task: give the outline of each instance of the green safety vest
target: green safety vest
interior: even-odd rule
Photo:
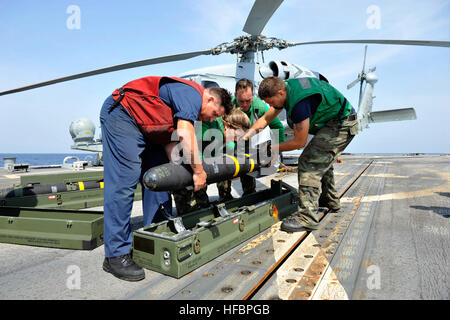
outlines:
[[[261,117],[268,111],[269,107],[264,101],[256,97],[253,97],[252,103],[248,111],[244,112],[249,118],[252,125]],[[279,143],[285,142],[285,132],[284,127],[280,120],[276,117],[269,125],[270,129],[279,129]],[[239,108],[235,95],[234,97],[233,95],[232,102],[235,108]]]
[[[315,78],[306,78],[289,79],[285,80],[287,96],[284,107],[287,112],[287,120],[290,127],[293,128],[293,124],[291,118],[292,111],[295,105],[302,100],[308,97],[319,93],[323,99],[310,119],[309,133],[314,134],[328,122],[333,119],[340,119],[346,117],[351,113],[352,107],[345,97],[336,89],[328,83]]]

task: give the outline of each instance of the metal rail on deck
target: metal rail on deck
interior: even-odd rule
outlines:
[[[295,243],[271,268],[267,270],[267,273],[263,275],[259,281],[243,296],[241,300],[251,300],[255,295],[267,282],[277,271],[295,250],[299,247],[310,232],[303,232]],[[342,198],[345,194],[356,182],[372,164],[373,160],[372,159],[362,171],[346,186],[344,190],[340,193],[339,198]],[[321,222],[330,210],[327,208],[319,218]]]

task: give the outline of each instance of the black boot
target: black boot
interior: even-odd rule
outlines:
[[[298,217],[293,215],[286,218],[283,221],[280,228],[281,231],[289,232],[293,232],[310,231],[317,229],[318,228],[309,228],[304,226],[299,222],[299,218]]]
[[[122,256],[110,258],[105,258],[103,265],[103,270],[112,274],[118,278],[122,280],[131,281],[139,281],[145,279],[145,274],[144,270],[135,263],[132,259],[130,253]]]

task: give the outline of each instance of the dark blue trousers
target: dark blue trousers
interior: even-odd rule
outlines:
[[[151,144],[146,140],[138,128],[135,121],[121,105],[112,108],[114,101],[111,95],[105,101],[101,110],[100,119],[102,135],[104,170],[104,237],[105,257],[110,258],[130,253],[132,242],[132,232],[130,224],[130,219],[134,198],[134,193],[138,182],[142,183],[142,175],[150,168],[168,162],[163,146]],[[154,192],[146,189],[142,186],[144,226],[154,222],[159,221],[172,217],[172,202],[169,192]]]

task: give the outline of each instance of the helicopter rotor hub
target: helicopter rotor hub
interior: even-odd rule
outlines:
[[[245,54],[249,52],[265,51],[273,48],[277,48],[280,50],[288,47],[292,44],[282,39],[274,38],[268,38],[262,35],[253,36],[251,35],[244,35],[236,38],[231,42],[223,43],[215,47],[211,50],[213,55],[217,55],[225,52],[233,54]]]

